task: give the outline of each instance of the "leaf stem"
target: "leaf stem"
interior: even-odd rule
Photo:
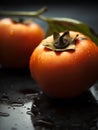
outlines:
[[[47,7],[44,7],[36,11],[0,11],[0,16],[21,16],[34,17],[40,15],[46,11],[47,11]]]

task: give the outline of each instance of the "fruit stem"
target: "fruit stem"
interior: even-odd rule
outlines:
[[[54,39],[54,43],[53,44],[57,49],[61,49],[65,48],[69,45],[75,42],[75,40],[78,35],[75,35],[77,36],[73,39],[71,38],[69,34],[69,30],[66,30],[60,37],[59,33],[54,33],[53,35]]]
[[[78,35],[77,33],[75,37],[71,37],[70,34],[70,30],[67,30],[61,34],[58,32],[54,32],[53,35],[53,42],[45,42],[43,39],[42,45],[46,47],[46,48],[51,50],[54,51],[60,51],[58,52],[62,51],[75,50],[76,42]]]
[[[44,7],[36,11],[28,11],[30,12],[24,11],[0,11],[0,15],[3,16],[23,16],[32,17],[33,16],[34,17],[40,15],[46,11],[47,11],[47,7]]]

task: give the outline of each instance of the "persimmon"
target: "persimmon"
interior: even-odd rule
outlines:
[[[49,36],[44,39],[35,49],[30,58],[30,67],[31,77],[35,79],[39,86],[45,93],[51,97],[56,98],[71,98],[76,97],[80,95],[91,87],[97,81],[98,77],[98,48],[96,44],[87,36],[79,32],[69,30],[67,31],[58,33],[54,33],[54,35]]]
[[[21,21],[17,22],[13,20],[10,18],[2,18],[0,21],[0,64],[5,67],[10,68],[24,68],[29,66],[29,59],[32,52],[35,48],[41,41],[44,37],[45,36],[45,32],[43,28],[37,23],[32,21],[27,23]]]

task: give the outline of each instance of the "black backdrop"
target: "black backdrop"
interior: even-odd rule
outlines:
[[[4,6],[13,5],[21,5],[19,4],[24,5],[24,4],[28,5],[31,4],[29,5],[33,4],[31,5],[36,4],[40,5],[45,4],[52,4],[50,5],[54,4],[53,5],[57,4],[55,5],[60,4],[58,5],[63,4],[68,4],[73,5],[71,4],[75,5],[73,4],[77,5],[75,4],[85,5],[86,3],[87,6],[91,4],[91,5],[95,4],[93,5],[97,5],[97,0],[95,3],[95,0],[91,1],[93,0],[88,1],[90,0],[81,0],[83,1],[75,0],[71,1],[73,0],[69,1],[71,0],[64,0],[66,1],[62,0],[57,0],[59,1],[54,0],[50,1],[52,0],[2,0],[1,2],[0,0],[0,5],[6,5]]]
[[[46,124],[43,125],[50,125],[51,127],[51,121],[52,121],[57,125],[52,127],[54,128],[48,128],[43,130],[66,130],[64,129],[71,130],[98,130],[98,84],[94,86],[91,90],[92,90],[90,94],[88,90],[84,95],[82,95],[77,99],[68,102],[68,101],[56,101],[49,99],[44,95],[43,94],[39,95],[41,97],[36,98],[36,93],[38,92],[39,94],[39,89],[38,84],[36,84],[34,80],[31,79],[30,74],[28,70],[13,70],[8,69],[0,68],[0,115],[1,113],[0,122],[0,130],[42,130],[40,127],[36,129],[34,128],[34,124],[37,126],[42,120],[44,117],[47,121],[47,118],[51,119],[50,123]],[[55,17],[67,17],[72,18],[83,21],[89,25],[98,33],[98,4],[93,1],[84,0],[80,1],[79,0],[67,1],[59,0],[61,1],[47,0],[4,0],[0,1],[0,10],[30,10],[34,10],[38,9],[44,5],[49,5],[49,10],[44,14],[51,17],[57,16]],[[17,103],[18,99],[22,104],[22,101],[24,106],[23,107],[20,103],[18,108]],[[41,116],[37,115],[37,111],[41,111]],[[2,112],[4,112],[7,117],[2,117]],[[16,102],[16,107],[11,105],[10,103],[14,103]],[[31,115],[28,115],[27,112],[30,111],[31,109]],[[34,91],[35,93],[35,97],[32,96]],[[34,113],[34,117],[33,118],[32,113]],[[41,23],[41,25],[46,26]],[[42,125],[44,122],[43,120]]]

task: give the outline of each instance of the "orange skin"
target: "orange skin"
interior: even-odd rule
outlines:
[[[81,37],[85,37],[88,39],[84,40],[77,40],[76,44],[76,48],[75,50],[71,50],[60,52],[55,52],[51,50],[45,48],[42,44],[44,42],[53,42],[53,37],[51,36],[48,37],[39,44],[32,54],[30,58],[30,70],[32,78],[36,79],[35,80],[45,93],[51,97],[56,98],[70,98],[75,97],[80,95],[90,87],[97,81],[98,77],[98,48],[89,38],[78,32],[70,31],[70,35],[73,37],[77,34],[79,34],[78,38]]]
[[[12,68],[24,68],[29,66],[29,59],[32,52],[35,48],[41,41],[45,36],[45,33],[41,26],[34,22],[30,23],[31,24],[26,25],[22,23],[15,23],[9,18],[4,18],[0,20],[0,64],[5,67]]]

